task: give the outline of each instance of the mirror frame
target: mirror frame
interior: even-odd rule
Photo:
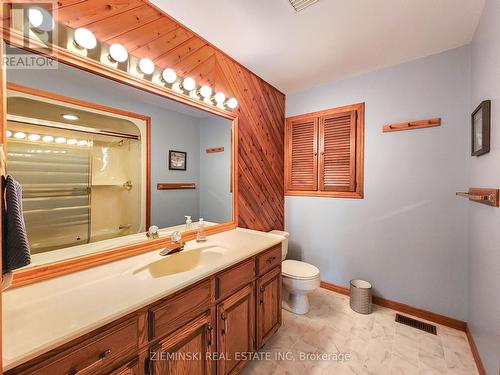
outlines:
[[[31,39],[16,29],[10,28],[3,28],[3,43],[44,56],[65,64],[114,81],[131,86],[150,93],[226,118],[232,122],[231,141],[232,139],[231,156],[232,212],[232,221],[204,228],[205,232],[209,235],[237,228],[238,224],[238,113],[225,110],[159,85],[152,82],[132,75],[127,72],[113,68],[93,59],[80,55],[54,44],[50,45],[51,49],[41,42]],[[79,271],[154,250],[171,243],[170,235],[166,237],[133,244],[52,263],[14,271],[11,288],[23,286]],[[0,137],[0,143],[6,152],[5,134],[6,128],[5,114],[1,114]],[[195,239],[196,235],[196,230],[183,232],[182,237],[183,241]],[[2,86],[2,100],[6,99],[6,85],[5,82]],[[48,53],[39,52],[42,50]]]

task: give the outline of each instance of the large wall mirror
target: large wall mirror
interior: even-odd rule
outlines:
[[[126,85],[59,62],[55,69],[7,69],[7,126],[6,135],[8,172],[23,186],[23,209],[32,255],[32,267],[95,254],[147,241],[146,232],[151,225],[159,227],[160,238],[165,238],[174,231],[195,231],[201,217],[207,227],[234,222],[234,138],[236,122],[229,115],[225,117]],[[4,55],[23,55],[26,51],[6,45]]]

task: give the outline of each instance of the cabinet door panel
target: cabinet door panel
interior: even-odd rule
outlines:
[[[261,348],[265,343],[277,330],[281,324],[281,268],[277,267],[260,278],[257,282],[257,291],[258,295],[257,304],[257,348]]]
[[[254,283],[245,287],[219,304],[217,308],[218,316],[217,320],[218,328],[218,347],[221,358],[218,364],[218,373],[224,375],[238,373],[247,362],[244,358],[238,356],[239,353],[246,353],[254,351],[254,336],[255,328],[254,317],[255,313],[254,304]]]
[[[210,355],[212,349],[213,335],[210,314],[207,313],[192,321],[168,337],[151,350],[150,361],[150,372],[154,375],[209,375],[212,373]]]

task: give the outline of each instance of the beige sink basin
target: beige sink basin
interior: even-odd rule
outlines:
[[[141,279],[148,278],[157,278],[191,271],[197,268],[203,267],[205,265],[210,265],[222,258],[226,250],[220,247],[213,246],[189,250],[185,250],[181,252],[172,254],[132,271],[134,275]]]

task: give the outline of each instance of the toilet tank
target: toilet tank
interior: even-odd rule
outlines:
[[[285,237],[285,240],[282,241],[282,260],[285,260],[288,250],[288,243],[289,233],[284,231],[274,230],[273,230],[268,233],[279,235]]]

